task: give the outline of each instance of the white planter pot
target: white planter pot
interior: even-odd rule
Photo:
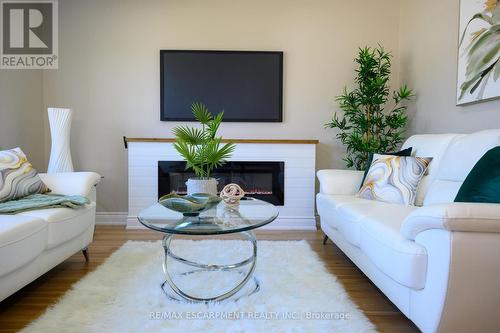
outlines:
[[[214,195],[217,195],[217,186],[218,182],[215,178],[201,179],[195,178],[191,178],[186,182],[187,188],[187,193],[188,195],[196,193],[206,193]]]
[[[48,173],[65,172],[73,172],[73,167],[70,149],[70,133],[72,114],[72,110],[63,108],[48,108],[48,114],[51,137],[51,150],[48,168]]]

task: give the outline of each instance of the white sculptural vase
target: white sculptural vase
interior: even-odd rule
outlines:
[[[73,170],[70,147],[70,133],[72,114],[72,110],[63,108],[48,108],[48,114],[51,137],[51,150],[48,168],[48,173],[63,172],[72,172]]]

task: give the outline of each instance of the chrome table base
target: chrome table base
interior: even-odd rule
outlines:
[[[257,252],[257,242],[254,234],[250,230],[239,233],[252,243],[253,247],[252,255],[248,258],[235,264],[225,265],[216,265],[199,263],[182,258],[178,256],[171,251],[170,247],[174,234],[166,234],[162,242],[165,254],[163,266],[163,270],[165,274],[166,280],[161,286],[162,289],[169,298],[179,301],[183,300],[193,302],[218,302],[229,298],[234,295],[243,288],[252,277],[256,266]],[[169,258],[188,266],[194,267],[196,269],[179,274],[185,276],[195,273],[201,272],[222,271],[236,271],[243,276],[243,280],[232,289],[219,295],[207,298],[197,297],[189,294],[183,291],[175,284],[169,271],[168,260]],[[258,291],[260,287],[258,280],[253,276],[255,287],[245,295],[250,295]],[[175,293],[179,297],[173,296],[166,289],[167,284]],[[250,264],[250,266],[247,273],[239,269]]]

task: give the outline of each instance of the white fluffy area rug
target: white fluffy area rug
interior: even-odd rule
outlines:
[[[249,296],[236,295],[240,299],[207,304],[174,301],[166,297],[160,286],[164,279],[162,264],[164,258],[163,249],[160,242],[142,242],[128,241],[98,268],[75,284],[62,299],[38,319],[25,328],[23,332],[183,332],[369,332],[374,332],[375,328],[350,299],[346,292],[334,276],[327,272],[321,261],[305,241],[258,241],[258,259],[255,274],[260,283],[260,290]],[[175,253],[185,258],[211,264],[229,264],[249,257],[252,248],[249,242],[234,240],[174,240],[172,248]],[[186,290],[201,296],[213,295],[241,279],[240,274],[229,272],[204,273],[178,276],[175,281]],[[172,264],[172,271],[179,272],[190,270],[179,264]],[[240,293],[248,293],[254,285],[251,280]]]

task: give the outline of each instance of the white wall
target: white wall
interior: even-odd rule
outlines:
[[[395,0],[361,1],[327,0],[323,1],[277,0],[216,0],[212,1],[194,0],[143,1],[121,0],[60,0],[60,56],[59,71],[44,71],[44,106],[66,106],[75,109],[72,136],[72,149],[75,167],[80,170],[94,170],[106,177],[99,187],[98,211],[127,212],[127,160],[121,137],[171,137],[170,129],[177,124],[159,121],[159,49],[284,50],[284,122],[267,124],[231,123],[223,124],[221,133],[227,138],[252,138],[319,139],[317,168],[342,167],[343,148],[336,143],[333,131],[324,129],[323,124],[329,120],[333,111],[337,109],[334,97],[340,93],[344,85],[352,83],[354,65],[353,60],[359,46],[381,44],[397,53],[398,47],[399,2]]]
[[[171,128],[178,123],[159,122],[159,49],[176,49],[281,50],[285,52],[284,85],[284,122],[266,124],[224,123],[221,134],[230,138],[262,138],[319,139],[317,168],[342,167],[343,148],[334,139],[334,131],[322,128],[337,108],[334,98],[346,84],[352,84],[354,60],[358,46],[382,44],[395,53],[393,82],[407,83],[417,92],[417,100],[410,106],[411,118],[409,133],[469,132],[481,129],[500,127],[500,100],[461,107],[455,107],[455,92],[458,22],[458,1],[450,0],[399,1],[395,0],[365,1],[233,0],[196,1],[192,0],[139,1],[127,0],[60,0],[60,69],[42,71],[0,70],[0,147],[5,148],[19,145],[25,149],[36,167],[44,171],[51,145],[45,110],[50,106],[72,107],[75,111],[72,135],[72,148],[75,167],[80,170],[94,170],[106,176],[99,189],[99,211],[127,212],[127,160],[121,136],[169,137]]]
[[[412,119],[410,126],[410,133],[434,133],[461,132],[465,133],[488,128],[500,128],[500,100],[486,102],[464,106],[456,106],[456,84],[459,6],[459,1],[453,0],[422,0],[418,1],[401,1],[400,58],[400,80],[409,84],[417,93],[416,103],[411,107]]]
[[[47,161],[43,139],[44,137],[44,124],[42,112],[42,75],[41,71],[31,70],[0,70],[0,150],[20,147],[27,155],[29,160],[35,168],[41,171],[45,170]]]

